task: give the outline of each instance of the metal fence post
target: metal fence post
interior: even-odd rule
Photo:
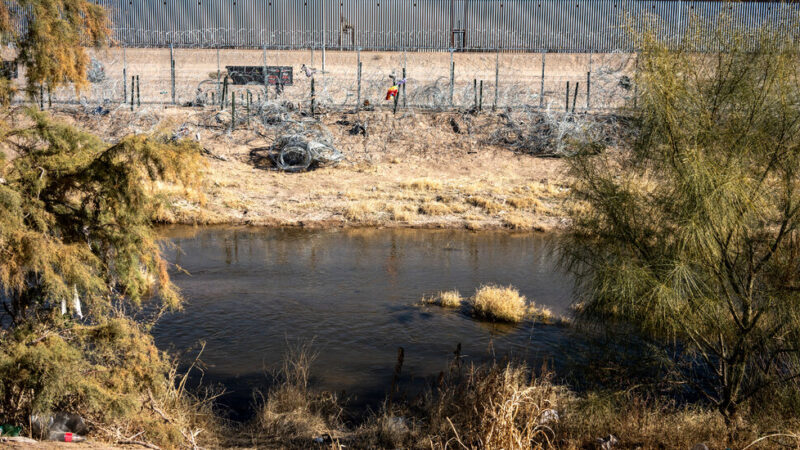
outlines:
[[[544,104],[544,91],[545,71],[545,67],[546,53],[543,49],[542,54],[542,63],[541,76],[540,97],[539,108],[543,110]]]
[[[498,102],[499,77],[499,47],[496,52],[496,68],[495,72],[494,101],[492,111],[496,111]]]
[[[565,112],[569,113],[569,105],[570,87],[570,83],[568,80],[566,83],[566,93],[565,108]]]
[[[590,108],[590,87],[591,81],[592,63],[592,59],[593,53],[594,52],[590,51],[589,56],[589,65],[587,73],[587,91],[586,96],[587,94],[586,103],[586,110],[588,111]]]
[[[266,40],[262,44],[262,53],[263,61],[262,59],[263,71],[263,79],[264,89],[265,101],[267,98],[268,81],[267,68],[266,45]]]
[[[220,53],[219,42],[216,46],[217,66],[217,97],[219,100],[220,109],[224,110],[224,104],[222,96],[220,80],[221,75],[220,64]]]
[[[359,111],[361,104],[361,89],[362,67],[362,63],[360,57],[360,47],[357,51],[357,98],[356,111]]]
[[[175,77],[176,76],[175,69],[175,65],[173,45],[171,42],[170,47],[170,55],[171,77],[171,93],[172,101],[173,105],[176,104],[176,94],[175,90],[176,90],[175,86],[176,82]]]
[[[127,70],[126,53],[126,49],[125,44],[123,39],[123,104],[126,102],[127,98]]]
[[[140,80],[139,75],[136,75],[136,91],[137,103],[137,107],[140,107],[141,105],[140,90]]]
[[[451,47],[450,52],[450,82],[449,99],[449,103],[451,107],[453,106],[454,84],[454,67],[453,54],[453,50]]]
[[[572,113],[575,113],[575,109],[578,91],[579,89],[579,82],[576,82],[573,96],[572,111]]]

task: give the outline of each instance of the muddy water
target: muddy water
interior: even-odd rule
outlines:
[[[527,297],[564,315],[571,300],[572,281],[557,269],[551,248],[555,237],[536,234],[424,230],[350,230],[314,231],[291,229],[202,228],[165,228],[164,232],[178,247],[166,250],[169,259],[187,271],[171,274],[188,300],[184,310],[162,318],[154,330],[159,347],[180,352],[206,341],[204,382],[221,383],[228,393],[223,399],[236,418],[247,414],[254,389],[265,389],[268,382],[264,372],[276,367],[290,344],[312,341],[318,355],[312,370],[314,387],[348,393],[356,404],[382,398],[390,385],[398,347],[404,347],[403,383],[410,389],[445,369],[459,343],[466,358],[475,361],[508,356],[524,359],[536,364],[544,360],[557,364],[569,337],[561,326],[524,323],[518,326],[497,326],[473,320],[465,312],[413,305],[424,295],[447,289],[457,289],[467,296],[483,283],[513,284]]]

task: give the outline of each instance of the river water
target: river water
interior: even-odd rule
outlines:
[[[312,368],[312,387],[339,392],[344,391],[354,404],[379,401],[389,389],[399,346],[405,353],[401,382],[410,390],[446,369],[459,343],[465,360],[480,362],[492,358],[511,357],[537,364],[545,361],[558,366],[565,347],[571,346],[569,333],[561,326],[526,322],[516,326],[500,326],[478,321],[461,311],[415,305],[423,295],[456,288],[466,297],[483,283],[510,284],[538,304],[549,307],[555,314],[567,314],[572,297],[572,280],[557,268],[553,245],[558,237],[550,235],[450,230],[328,230],[170,227],[162,231],[176,246],[165,250],[168,259],[188,272],[173,270],[172,277],[187,299],[184,310],[164,316],[153,330],[158,346],[192,358],[200,340],[205,342],[203,382],[223,385],[228,393],[221,398],[235,419],[247,416],[255,390],[265,390],[268,384],[267,372],[278,365],[290,345],[308,342],[318,355]]]

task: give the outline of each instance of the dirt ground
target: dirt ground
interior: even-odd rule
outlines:
[[[344,153],[346,159],[337,165],[302,173],[286,173],[275,170],[270,164],[254,163],[250,151],[270,146],[282,128],[267,129],[253,121],[232,132],[228,130],[229,117],[211,108],[167,108],[157,112],[132,113],[122,110],[104,116],[87,114],[76,110],[62,110],[54,115],[113,141],[131,133],[144,132],[157,128],[175,130],[182,127],[210,153],[203,191],[192,196],[192,200],[177,200],[169,211],[158,212],[159,219],[172,223],[220,224],[224,223],[269,226],[336,227],[400,227],[537,230],[557,229],[565,226],[563,203],[568,191],[562,160],[513,153],[509,148],[485,143],[491,134],[501,127],[502,120],[497,113],[486,112],[481,114],[404,112],[374,111],[323,114],[319,118],[333,135],[334,145]],[[364,123],[368,134],[349,135],[353,122]]]
[[[194,101],[199,93],[210,102],[212,95],[219,95],[216,76],[218,67],[224,75],[226,66],[263,66],[265,59],[268,66],[292,66],[295,84],[285,87],[284,97],[297,101],[310,96],[310,79],[300,70],[303,64],[316,69],[316,95],[319,103],[334,106],[355,105],[358,97],[358,62],[362,64],[361,99],[377,105],[390,84],[389,74],[402,77],[404,67],[408,81],[406,91],[408,104],[429,107],[449,105],[451,65],[451,54],[447,52],[385,52],[327,51],[323,72],[321,51],[289,50],[221,49],[218,54],[216,49],[175,48],[172,54],[175,64],[175,101],[179,104]],[[634,59],[631,54],[615,53],[602,54],[536,53],[457,53],[452,54],[454,86],[453,103],[459,106],[471,105],[475,99],[476,82],[483,82],[483,103],[491,106],[495,101],[495,84],[497,84],[497,106],[540,105],[539,94],[545,90],[540,104],[560,110],[564,108],[566,84],[570,83],[571,97],[576,97],[576,109],[589,107],[593,109],[622,105],[630,92],[619,87],[620,76],[633,74]],[[80,94],[84,101],[95,103],[108,99],[121,102],[124,91],[130,99],[132,75],[139,78],[139,94],[142,102],[167,104],[172,102],[170,50],[162,48],[124,49],[113,47],[90,52],[104,70],[104,80],[91,85],[89,90]],[[53,95],[58,100],[75,100],[75,91],[65,86]],[[249,88],[255,97],[261,94],[258,86],[229,86],[234,92]],[[587,72],[591,72],[591,88],[587,89]],[[274,89],[270,89],[270,96],[274,96]]]

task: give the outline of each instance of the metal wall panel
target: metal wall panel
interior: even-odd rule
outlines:
[[[618,50],[630,50],[633,46],[625,27],[641,29],[654,17],[657,21],[657,31],[663,38],[678,43],[692,15],[715,21],[722,12],[733,17],[726,25],[741,31],[754,30],[764,22],[783,23],[789,14],[800,12],[799,3],[767,2],[725,2],[705,0],[375,0],[102,0],[102,4],[108,8],[117,40],[127,46],[242,47],[297,48],[357,48],[381,50],[445,50],[451,48],[468,51],[503,50],[604,52]],[[796,37],[798,30],[785,29]],[[453,33],[457,27],[465,31]]]

